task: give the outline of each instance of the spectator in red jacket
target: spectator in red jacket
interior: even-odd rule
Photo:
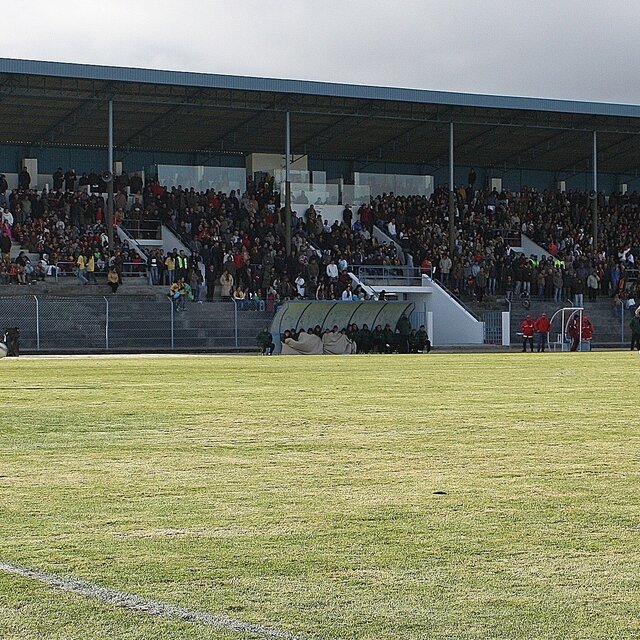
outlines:
[[[530,346],[530,351],[533,352],[533,338],[535,329],[534,322],[529,314],[521,324],[520,327],[523,337],[523,345],[522,352],[526,352],[527,342]]]
[[[545,347],[548,341],[548,335],[551,328],[551,324],[544,311],[534,324],[534,328],[537,334],[537,352],[545,352]]]
[[[586,341],[590,341],[592,339],[593,335],[594,328],[588,316],[583,316],[582,325],[582,339]]]

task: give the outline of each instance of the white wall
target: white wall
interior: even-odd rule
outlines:
[[[275,170],[285,168],[285,161],[286,153],[280,154],[263,154],[255,153],[246,156],[246,169],[252,176],[255,172],[262,171],[267,172],[273,175]],[[294,170],[308,171],[307,155],[304,155],[294,160],[289,167]]]
[[[430,337],[435,346],[482,345],[484,341],[484,323],[479,321],[454,299],[428,277],[422,276],[422,285],[431,287],[431,293],[409,294],[408,298],[416,304],[416,311],[433,312],[433,333]]]
[[[9,189],[12,190],[16,189],[18,186],[18,173],[12,173],[0,172],[4,174],[8,184]]]
[[[48,190],[51,191],[53,190],[53,174],[38,174],[37,190],[44,190],[48,185]],[[32,180],[32,188],[34,188],[34,184]]]
[[[162,241],[162,248],[165,253],[171,252],[175,249],[179,250],[184,250],[187,255],[191,255],[191,251],[166,225],[162,225],[161,233]]]
[[[548,258],[552,255],[545,250],[536,243],[532,241],[529,237],[524,234],[521,234],[521,241],[522,253],[526,256],[536,255],[539,259],[544,256]]]
[[[138,244],[136,240],[128,236],[126,232],[118,225],[114,227],[115,232],[122,243],[127,243],[130,248],[136,251],[141,258],[146,262],[147,257],[144,251]]]
[[[53,187],[53,178],[51,174],[39,174],[35,176],[36,180],[34,180],[34,175],[31,175],[32,179],[31,186],[32,189],[43,190],[48,183],[50,191]],[[0,171],[0,173],[4,173],[6,179],[10,190],[18,189],[18,173],[9,173]]]
[[[337,220],[340,224],[343,220],[344,205],[313,205],[316,212],[321,216],[323,221],[327,220],[331,226]],[[300,204],[292,203],[291,205],[292,211],[296,211],[298,218],[304,218],[306,212],[310,205],[306,204]],[[352,220],[352,225],[359,217],[357,211],[352,208],[353,217]]]

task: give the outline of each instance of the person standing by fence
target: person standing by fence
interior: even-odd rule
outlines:
[[[119,286],[119,278],[117,273],[114,267],[111,267],[108,272],[107,277],[107,281],[112,293],[115,294]]]
[[[529,344],[531,353],[534,351],[533,342],[533,338],[535,329],[534,326],[534,322],[529,314],[521,324],[520,328],[523,336],[523,343],[522,352],[526,352],[527,343]]]
[[[93,284],[98,284],[95,273],[95,258],[94,254],[90,252],[87,256],[86,263],[87,280]]]
[[[81,252],[76,259],[76,272],[77,276],[80,281],[80,283],[84,285],[88,284],[88,280],[86,276],[87,273],[85,257]]]
[[[633,351],[635,347],[640,352],[640,307],[638,307],[630,323],[630,328],[632,333],[631,340],[631,350]]]
[[[544,311],[539,318],[535,321],[534,326],[537,336],[537,352],[544,352],[548,339],[548,335],[551,328],[551,324]]]
[[[170,286],[174,283],[175,277],[175,270],[176,266],[175,253],[168,253],[164,263],[166,270],[166,279],[165,284]]]

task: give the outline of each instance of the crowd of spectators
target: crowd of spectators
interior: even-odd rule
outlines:
[[[635,296],[637,285],[630,285],[630,279],[637,280],[637,268],[640,257],[640,196],[636,193],[625,195],[598,196],[599,221],[597,246],[593,245],[590,193],[582,192],[540,191],[525,187],[519,193],[461,188],[455,192],[456,222],[455,250],[452,256],[449,250],[448,220],[449,194],[447,188],[438,188],[431,197],[395,197],[391,194],[378,197],[360,208],[360,214],[371,218],[402,246],[407,256],[407,264],[432,274],[459,296],[473,297],[482,303],[485,295],[510,297],[524,293],[558,303],[570,300],[581,306],[587,293],[590,302],[600,295],[621,299]],[[510,246],[519,246],[520,234],[525,234],[550,254],[540,259],[512,251]]]
[[[84,174],[78,179],[72,169],[63,174],[59,168],[53,178],[54,189],[39,191],[31,187],[29,173],[23,170],[19,176],[18,189],[8,190],[5,177],[0,176],[0,213],[2,217],[0,228],[0,284],[32,284],[52,275],[75,275],[82,284],[97,283],[96,274],[105,274],[111,269],[115,270],[121,283],[122,273],[140,271],[145,266],[142,256],[117,239],[109,243],[106,225],[106,207],[104,199],[99,190],[104,187],[96,173]],[[11,245],[15,240],[23,251],[11,261]],[[38,254],[34,265],[28,254]]]
[[[640,195],[597,195],[599,212],[598,245],[593,245],[590,195],[585,192],[540,191],[524,187],[519,193],[462,187],[455,192],[456,236],[454,253],[449,252],[448,219],[449,191],[441,186],[429,197],[383,194],[360,206],[356,216],[347,205],[340,220],[330,224],[310,205],[292,213],[291,255],[287,256],[283,207],[271,176],[258,183],[249,179],[244,193],[167,188],[152,179],[143,184],[139,176],[116,176],[114,183],[115,224],[147,227],[154,221],[169,225],[193,253],[150,251],[144,258],[125,243],[107,240],[102,178],[93,170],[78,177],[75,171],[58,169],[53,176],[53,189],[40,192],[32,188],[27,171],[20,174],[18,188],[10,191],[0,175],[0,282],[26,284],[60,271],[74,274],[84,284],[96,283],[96,275],[112,270],[117,273],[146,271],[150,284],[172,287],[180,278],[196,301],[211,301],[218,295],[245,305],[257,301],[271,310],[282,300],[297,298],[359,300],[368,298],[364,290],[353,286],[349,271],[356,265],[373,265],[401,269],[402,263],[434,275],[457,295],[483,301],[486,296],[510,297],[524,293],[558,303],[571,300],[577,305],[600,296],[610,296],[616,304],[636,294],[628,276],[637,274],[637,262],[640,258]],[[522,232],[547,250],[550,256],[541,259],[512,252],[511,247]],[[380,242],[375,238],[374,225],[383,229],[395,242]],[[13,262],[9,256],[12,239],[24,250]],[[31,264],[28,253],[37,254],[38,264]]]
[[[269,178],[260,184],[249,180],[244,194],[209,191],[201,193],[176,187],[169,190],[151,180],[144,190],[142,214],[147,221],[156,219],[169,226],[187,245],[193,254],[187,258],[188,268],[184,276],[196,298],[212,300],[218,289],[222,298],[233,298],[242,304],[253,301],[263,301],[270,310],[282,300],[298,298],[349,300],[366,299],[367,295],[360,286],[353,287],[348,267],[354,264],[377,264],[400,265],[395,243],[379,243],[372,237],[371,230],[358,221],[351,225],[352,212],[345,207],[344,221],[330,224],[317,214],[312,204],[300,212],[293,210],[291,225],[291,254],[287,257],[284,213],[278,193],[274,191],[273,179]],[[156,252],[151,254],[148,264],[153,284],[172,284],[171,268],[179,255]]]
[[[2,282],[22,284],[37,281],[30,273],[75,275],[82,284],[96,283],[96,274],[104,274],[112,268],[121,276],[123,272],[146,271],[150,284],[171,287],[179,278],[189,289],[189,296],[199,301],[212,300],[219,293],[223,299],[233,298],[242,305],[258,300],[271,310],[282,300],[296,298],[359,300],[367,297],[362,288],[352,286],[347,266],[354,263],[400,265],[395,243],[380,244],[371,236],[371,230],[358,222],[351,224],[352,212],[346,207],[343,223],[330,224],[317,215],[312,205],[292,215],[292,253],[286,254],[284,214],[272,176],[257,184],[249,179],[245,193],[209,191],[201,192],[180,187],[168,189],[151,179],[144,186],[137,176],[117,176],[115,180],[114,224],[147,229],[153,222],[167,224],[190,247],[190,257],[179,251],[148,251],[146,259],[116,238],[110,246],[105,225],[106,214],[102,178],[93,171],[78,177],[73,169],[63,172],[60,167],[53,176],[53,189],[40,191],[31,188],[29,176],[20,175],[18,189],[0,192],[0,205],[3,209],[3,223],[0,236]],[[13,262],[9,258],[11,241],[17,241],[24,251]],[[32,265],[28,253],[38,255],[38,265]],[[27,271],[27,279],[17,277],[23,268]]]

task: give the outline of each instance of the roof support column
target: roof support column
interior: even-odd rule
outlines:
[[[454,167],[454,123],[450,121],[449,130],[449,245],[450,257],[453,262],[455,254],[455,200]]]
[[[593,157],[592,161],[593,177],[593,198],[591,203],[592,209],[592,225],[593,247],[593,251],[597,253],[598,245],[598,187],[597,164],[597,133],[594,129],[593,134]]]
[[[113,222],[114,204],[114,179],[113,172],[114,168],[113,153],[113,100],[108,100],[108,162],[107,171],[111,174],[111,178],[107,183],[107,232],[110,250],[114,249],[114,226]]]
[[[284,206],[285,216],[285,245],[287,257],[291,255],[291,199],[290,166],[291,151],[290,118],[290,113],[288,110],[286,113],[285,148],[285,202]]]

